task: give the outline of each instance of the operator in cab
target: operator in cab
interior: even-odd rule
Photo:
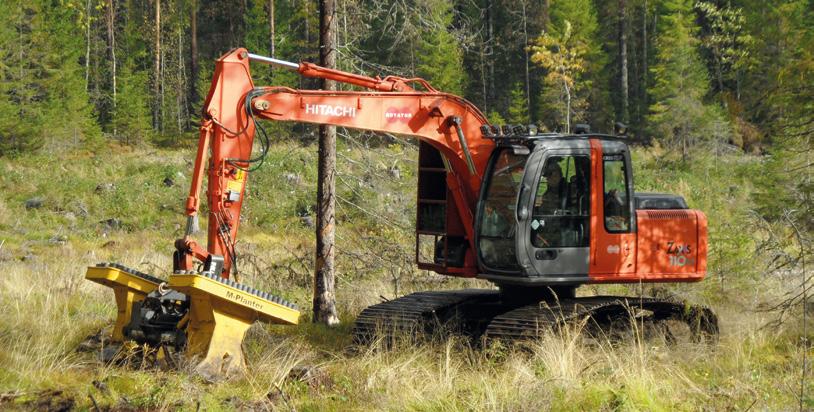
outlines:
[[[554,246],[554,239],[559,236],[560,230],[560,219],[544,218],[547,216],[553,216],[558,215],[558,211],[562,209],[566,186],[564,182],[562,170],[556,159],[551,159],[546,163],[543,173],[543,178],[538,188],[538,194],[535,201],[533,216],[539,216],[537,227],[533,227],[533,237],[532,242],[537,247],[547,247]]]

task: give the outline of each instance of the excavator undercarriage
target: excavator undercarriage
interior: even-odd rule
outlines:
[[[693,341],[706,342],[716,341],[718,334],[717,317],[709,308],[676,300],[650,297],[601,296],[557,298],[556,293],[549,293],[546,300],[518,302],[496,290],[466,289],[462,290],[419,292],[368,307],[358,316],[353,329],[354,342],[367,344],[381,338],[386,341],[415,336],[447,336],[452,332],[468,336],[476,345],[498,340],[513,342],[538,338],[544,333],[555,332],[569,325],[575,325],[590,335],[609,337],[616,332],[626,332],[636,328],[634,322],[662,332],[668,342],[676,340],[675,332],[670,329],[669,322],[683,324]]]

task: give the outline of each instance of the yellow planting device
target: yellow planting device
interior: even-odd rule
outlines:
[[[256,321],[274,324],[298,324],[299,312],[294,305],[278,297],[216,275],[209,271],[201,273],[190,271],[175,271],[167,281],[114,263],[102,263],[87,269],[86,279],[113,288],[118,311],[111,341],[120,342],[133,341],[138,344],[166,350],[170,348],[190,359],[199,362],[195,369],[209,381],[230,376],[246,368],[242,348],[242,342],[249,327]]]

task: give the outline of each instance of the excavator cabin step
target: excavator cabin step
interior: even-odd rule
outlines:
[[[195,369],[206,378],[212,380],[231,375],[245,368],[245,362],[241,345],[247,330],[256,321],[274,324],[297,324],[300,313],[295,305],[278,297],[237,282],[208,273],[181,271],[172,274],[167,281],[114,263],[102,263],[88,268],[85,278],[114,289],[118,313],[112,336],[112,341],[122,343],[128,340],[158,348],[170,345],[184,352],[186,357],[201,359]]]

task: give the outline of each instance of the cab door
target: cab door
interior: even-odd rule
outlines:
[[[594,155],[592,159],[593,180],[591,230],[592,228],[590,273],[591,281],[614,281],[635,275],[636,247],[636,227],[633,194],[632,170],[629,151],[624,143],[591,139],[592,151]]]
[[[534,169],[528,168],[523,189],[529,194],[520,197],[517,243],[519,251],[525,251],[524,261],[527,274],[546,282],[578,283],[586,281],[589,269],[591,158],[590,149],[586,141],[574,140],[568,141],[566,147],[546,149],[536,162]]]

